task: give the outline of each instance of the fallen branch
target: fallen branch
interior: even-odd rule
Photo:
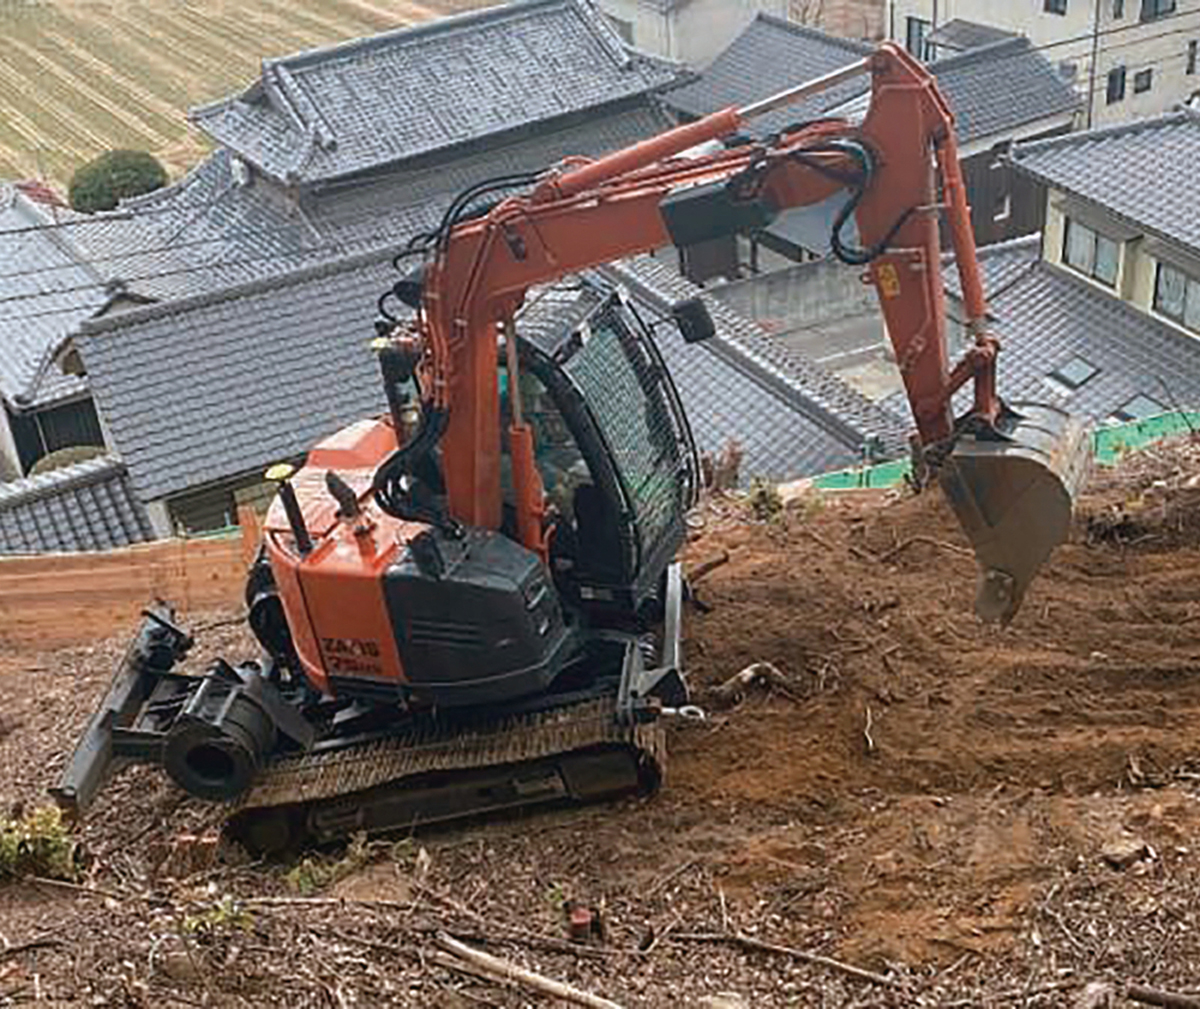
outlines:
[[[730,943],[753,951],[768,952],[787,956],[837,971],[877,985],[905,990],[907,985],[902,981],[821,955],[798,949],[757,940],[739,933],[675,933],[671,941],[685,942]]]
[[[936,1003],[936,1009],[971,1009],[982,1004],[1001,1001],[1010,1001],[1026,999],[1033,996],[1065,990],[1081,986],[1083,982],[1077,979],[1064,979],[1031,987],[1017,988],[966,999]]]
[[[443,933],[437,936],[437,943],[442,949],[470,965],[498,977],[536,992],[592,1009],[623,1009],[619,1004],[527,970],[509,962],[466,945]]]
[[[882,554],[876,555],[874,559],[879,563],[887,563],[909,547],[918,544],[926,544],[950,552],[969,557],[973,557],[972,551],[944,541],[938,540],[932,537],[923,535],[917,535],[903,541]]]
[[[643,894],[643,898],[649,898],[662,889],[700,861],[700,857],[694,857],[687,860],[651,885]]]
[[[714,699],[721,707],[731,707],[742,701],[752,687],[761,686],[778,691],[794,701],[801,701],[805,699],[791,684],[787,677],[770,662],[755,662],[745,668],[714,689],[713,694]]]
[[[728,551],[722,549],[721,553],[696,564],[694,568],[686,573],[687,581],[693,586],[717,569],[730,561],[730,555]]]
[[[800,527],[799,532],[830,552],[837,552],[833,543],[806,527]],[[874,562],[876,559],[875,555],[853,544],[847,544],[848,551],[853,555],[863,560]]]
[[[1123,993],[1127,999],[1144,1004],[1162,1007],[1166,1009],[1200,1009],[1200,998],[1178,993],[1174,993],[1138,985],[1130,985],[1124,988]]]
[[[504,940],[531,946],[535,946],[584,957],[603,958],[622,955],[623,951],[586,946],[487,918],[458,901],[427,886],[413,881],[412,886],[416,891],[433,899],[458,914],[474,922],[489,933],[502,932]]]
[[[25,952],[46,948],[58,947],[64,945],[63,940],[47,937],[42,937],[0,949],[0,961]]]

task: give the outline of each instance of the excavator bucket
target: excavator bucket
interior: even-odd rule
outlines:
[[[1074,498],[1087,478],[1091,456],[1091,440],[1082,424],[1057,407],[1040,404],[1020,404],[1013,406],[1000,426],[1003,440],[962,437],[940,471],[940,483],[974,549],[980,572],[975,608],[983,621],[1007,624],[1019,609],[1028,585],[1054,548],[1068,536]]]

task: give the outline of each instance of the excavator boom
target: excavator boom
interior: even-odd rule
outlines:
[[[746,108],[724,110],[603,158],[549,173],[526,195],[507,198],[484,216],[468,218],[466,201],[426,246],[417,328],[422,343],[427,415],[443,420],[449,512],[467,524],[498,528],[501,514],[499,417],[495,360],[498,328],[507,325],[530,287],[609,261],[671,244],[684,245],[764,227],[778,212],[849,194],[831,239],[835,256],[865,270],[875,288],[919,435],[922,460],[939,477],[981,564],[976,611],[987,620],[1010,621],[1036,571],[1068,530],[1073,496],[1086,470],[1087,440],[1064,412],[1048,405],[1003,404],[996,390],[997,339],[991,334],[950,111],[928,70],[901,49],[887,42],[866,60]],[[871,103],[862,125],[827,119],[707,155],[688,157],[699,145],[735,135],[756,117],[856,74],[872,76]],[[964,293],[969,349],[953,367],[948,358],[938,224],[945,216]],[[514,460],[523,542],[540,551],[539,489],[528,450]],[[854,214],[861,245],[848,246],[842,228]],[[970,408],[956,417],[952,399],[969,386]],[[518,445],[524,432],[515,427],[508,435]]]

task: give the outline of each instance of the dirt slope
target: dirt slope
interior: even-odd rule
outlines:
[[[984,1004],[1007,992],[1005,1004],[1076,1005],[1083,982],[1123,980],[1186,991],[1200,979],[1198,758],[1200,615],[1193,575],[1200,567],[1200,501],[1186,481],[1199,468],[1186,446],[1104,478],[1082,504],[1075,534],[1035,584],[1017,621],[1003,631],[978,626],[970,616],[974,569],[952,520],[935,496],[802,505],[775,522],[757,523],[729,501],[708,506],[688,554],[693,563],[727,550],[731,560],[699,584],[708,611],[689,614],[686,655],[699,699],[750,662],[770,662],[786,677],[787,690],[752,694],[735,707],[673,731],[668,787],[652,799],[434,832],[375,849],[322,895],[399,904],[256,905],[251,923],[181,927],[182,915],[212,916],[222,897],[291,893],[284,866],[219,865],[189,878],[169,856],[177,835],[215,823],[212,812],[183,799],[153,772],[130,772],[117,782],[84,827],[94,885],[123,895],[118,901],[25,883],[0,886],[0,935],[12,944],[68,929],[82,938],[71,946],[0,958],[0,993],[48,994],[66,1004],[265,1004],[528,1005],[532,997],[465,980],[416,957],[435,925],[491,941],[497,951],[630,1006],[696,1005],[715,992],[735,992],[750,1006]],[[0,656],[2,802],[33,802],[54,776],[121,648],[115,641],[44,656]],[[674,937],[734,928],[902,977],[912,987],[897,994],[816,966]],[[560,902],[566,895],[605,905],[610,954],[577,956],[513,937],[512,927],[562,937]],[[248,648],[239,628],[209,630],[205,646],[235,654]],[[1115,845],[1130,854],[1116,870],[1101,855]]]

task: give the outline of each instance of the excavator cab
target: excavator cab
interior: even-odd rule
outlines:
[[[534,430],[535,459],[549,506],[552,574],[565,602],[592,623],[627,625],[660,597],[664,573],[685,537],[685,513],[696,501],[699,484],[698,456],[683,409],[649,330],[616,293],[605,298],[573,332],[562,334],[549,327],[527,326],[520,341],[521,391],[525,418]],[[513,492],[506,438],[502,466],[507,532],[515,537]],[[503,427],[507,430],[510,400],[506,370],[499,373]]]

